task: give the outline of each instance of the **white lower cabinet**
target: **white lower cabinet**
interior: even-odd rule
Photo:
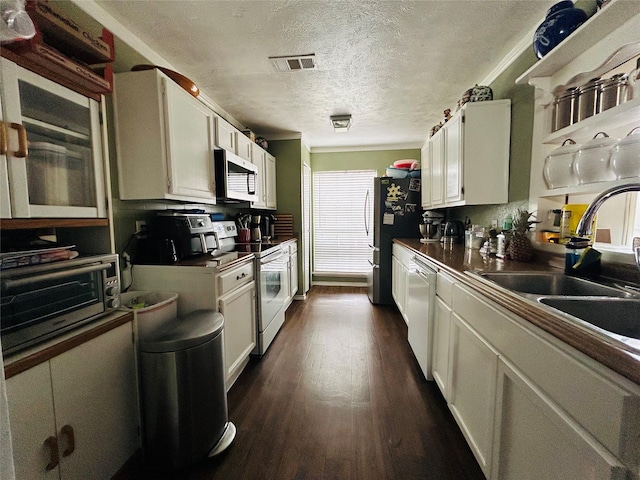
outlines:
[[[6,383],[16,479],[110,479],[139,448],[137,392],[132,326],[129,322],[8,379]]]
[[[449,404],[452,413],[463,433],[484,473],[488,476],[491,466],[496,380],[498,360],[498,353],[479,336],[463,321],[458,317],[454,315],[451,327],[451,374]]]
[[[219,311],[225,319],[224,332],[225,373],[228,387],[235,381],[241,372],[245,361],[255,346],[257,340],[255,309],[256,296],[255,281],[248,284],[219,299]]]
[[[406,314],[405,310],[406,298],[406,277],[405,268],[401,262],[396,256],[392,256],[392,296],[399,310],[406,322]]]
[[[601,445],[589,436],[587,432],[551,400],[534,384],[521,373],[504,361],[500,361],[498,370],[497,397],[495,432],[495,448],[491,478],[508,480],[529,478],[534,479],[592,480],[617,479],[622,480],[627,478],[627,468]]]
[[[432,374],[435,381],[438,385],[445,399],[449,400],[450,396],[450,382],[449,367],[452,312],[451,308],[454,280],[447,274],[440,271],[437,274],[436,285],[436,296],[434,312],[433,340],[432,357]]]
[[[298,275],[297,244],[297,240],[289,244],[289,293],[290,301],[293,299],[298,289]]]
[[[448,401],[451,411],[488,479],[636,479],[640,477],[640,387],[491,301],[479,293],[453,282],[447,385],[445,356],[441,346],[446,344],[446,303],[440,299],[436,302],[436,315],[434,357],[434,376]],[[438,275],[438,294],[446,299],[448,286]]]
[[[393,254],[392,259],[392,297],[396,304],[406,323],[408,323],[407,309],[408,287],[408,280],[411,268],[414,268],[413,259],[413,254],[409,249],[393,243],[392,250]]]
[[[257,335],[255,277],[254,264],[252,258],[216,268],[204,266],[150,265],[136,265],[133,290],[151,290],[175,292],[179,294],[178,309],[178,316],[184,316],[196,310],[202,309],[219,311],[224,317],[225,376],[227,390],[232,386],[249,361],[249,355],[256,345]]]
[[[435,381],[438,385],[445,399],[449,400],[449,364],[451,317],[451,309],[438,297],[436,297],[434,313],[433,338],[432,361],[432,374]]]

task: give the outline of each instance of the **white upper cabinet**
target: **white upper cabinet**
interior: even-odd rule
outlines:
[[[430,142],[429,155],[429,166],[430,180],[426,183],[431,187],[430,206],[440,206],[444,204],[444,171],[445,149],[445,131],[441,129],[432,138]]]
[[[35,217],[58,218],[103,218],[107,216],[105,194],[105,174],[99,103],[40,76],[1,57],[0,62],[1,93],[2,101],[0,155],[0,190],[2,206],[0,212],[1,218],[26,218]]]
[[[430,183],[431,177],[430,162],[430,158],[429,154],[430,150],[430,142],[428,141],[421,147],[421,204],[423,208],[427,208],[431,206],[431,188]]]
[[[250,138],[249,138],[241,132],[237,131],[235,134],[236,138],[236,154],[245,160],[252,161],[252,142]]]
[[[430,139],[428,148],[429,158],[428,171],[423,174],[425,184],[430,190],[430,201],[423,204],[434,208],[456,206],[506,203],[508,199],[510,126],[510,99],[484,102],[467,103]]]
[[[258,200],[252,203],[252,206],[256,208],[266,208],[266,184],[265,180],[266,174],[266,152],[256,144],[252,143],[251,147],[252,151],[251,158],[252,162],[258,167],[256,190]]]
[[[463,185],[462,181],[463,165],[463,121],[464,117],[461,115],[455,115],[448,123],[445,130],[446,136],[445,169],[445,176],[446,180],[445,191],[445,199],[446,203],[456,202],[463,199]],[[472,157],[471,152],[467,156]],[[469,132],[468,136],[472,135]],[[472,168],[469,165],[468,169]]]
[[[126,200],[165,199],[215,204],[215,184],[213,163],[214,131],[216,120],[214,113],[159,71],[153,70],[117,74],[114,93],[120,198]]]
[[[227,150],[233,153],[236,153],[237,129],[220,117],[216,115],[215,136],[215,143],[217,147]]]
[[[274,210],[277,208],[276,187],[276,158],[270,154],[266,153],[266,177],[265,181],[266,193],[266,208]]]
[[[277,208],[276,193],[276,159],[256,144],[251,141],[251,157],[252,161],[258,168],[258,174],[257,189],[258,201],[252,203],[252,207],[274,210]]]

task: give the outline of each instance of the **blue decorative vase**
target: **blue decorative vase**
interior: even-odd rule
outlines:
[[[552,6],[548,11],[545,19],[537,29],[534,35],[533,44],[534,52],[538,58],[542,58],[587,20],[588,16],[583,10],[576,8],[571,0],[564,0]]]

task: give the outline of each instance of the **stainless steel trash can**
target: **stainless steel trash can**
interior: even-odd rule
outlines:
[[[227,400],[224,371],[223,336],[224,319],[220,313],[208,310],[198,310],[175,320],[140,343],[140,364],[142,393],[143,439],[145,461],[157,467],[181,468],[218,453],[228,447],[235,435],[235,427],[228,420]]]

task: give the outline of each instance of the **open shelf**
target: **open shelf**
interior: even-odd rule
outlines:
[[[115,57],[113,34],[103,27],[100,38],[92,32],[88,31],[82,26],[55,10],[54,3],[40,0],[28,0],[26,9],[36,26],[46,44],[60,51],[72,53],[72,57],[86,64],[91,65],[113,62]]]
[[[35,219],[4,219],[0,220],[0,229],[5,230],[33,229],[42,228],[66,228],[89,227],[105,227],[109,225],[108,219],[104,218],[88,218],[84,219],[78,218],[61,219],[43,218],[41,219],[37,218]]]
[[[528,84],[532,78],[551,76],[586,50],[600,41],[613,31],[634,17],[638,15],[638,0],[612,0],[598,11],[568,37],[525,72],[516,80],[516,84]]]
[[[28,0],[26,8],[36,28],[36,35],[31,39],[3,45],[2,55],[20,65],[82,94],[98,99],[100,95],[112,91],[113,81],[114,39],[112,33],[103,28],[101,36],[99,37],[85,30],[75,22],[55,10],[55,3],[41,0]]]
[[[612,108],[581,121],[551,133],[543,139],[543,143],[548,144],[560,144],[565,140],[569,138],[580,137],[591,137],[605,128],[609,129],[629,125],[629,129],[640,124],[640,98],[635,98]]]
[[[625,178],[611,181],[588,183],[589,184],[583,184],[567,187],[562,187],[553,189],[549,189],[539,192],[538,197],[545,197],[543,198],[569,195],[598,194],[610,188],[631,183],[636,183],[640,181],[640,178],[636,177],[629,178]]]

